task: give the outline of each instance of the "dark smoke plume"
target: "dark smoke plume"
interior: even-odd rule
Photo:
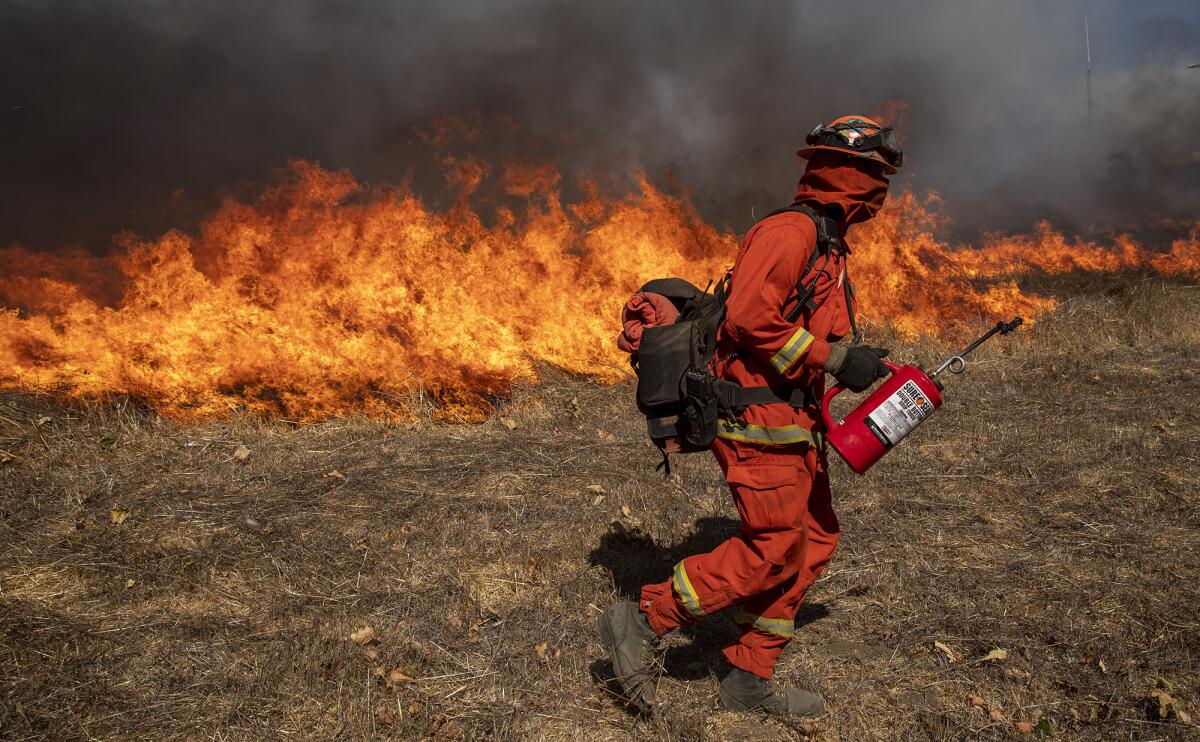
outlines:
[[[0,116],[0,241],[47,248],[73,241],[101,245],[122,228],[151,233],[192,220],[216,195],[265,178],[289,158],[312,159],[374,182],[393,182],[412,175],[414,129],[445,113],[508,117],[572,175],[643,168],[656,180],[672,179],[690,191],[707,219],[737,229],[789,198],[800,168],[792,153],[812,124],[849,112],[869,112],[892,100],[905,102],[902,132],[909,161],[900,184],[940,190],[962,238],[982,229],[1025,230],[1044,217],[1069,230],[1127,228],[1200,216],[1200,72],[1186,67],[1200,58],[1200,12],[1195,3],[1046,2],[724,2],[662,3],[627,0],[588,3],[542,0],[495,2],[116,0],[8,0],[0,11],[0,61],[4,70]],[[1083,13],[1091,20],[1097,106],[1089,129],[1084,86]],[[503,131],[490,136],[503,150]]]

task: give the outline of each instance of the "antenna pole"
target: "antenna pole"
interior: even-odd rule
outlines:
[[[1094,102],[1092,92],[1092,63],[1090,51],[1090,36],[1087,15],[1084,15],[1085,35],[1086,59],[1086,86],[1088,127],[1090,132],[1092,127]]]

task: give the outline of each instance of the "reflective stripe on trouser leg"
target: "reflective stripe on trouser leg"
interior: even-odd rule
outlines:
[[[742,609],[735,614],[734,621],[740,626],[752,628],[761,632],[789,639],[795,635],[795,625],[793,619],[771,618],[751,614]]]
[[[680,602],[693,618],[700,619],[706,615],[700,604],[699,598],[688,577],[684,563],[680,561],[675,567],[672,582],[675,593],[678,597]]]

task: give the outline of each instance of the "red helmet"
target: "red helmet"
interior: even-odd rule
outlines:
[[[834,151],[879,162],[887,174],[894,174],[903,163],[903,153],[897,141],[892,127],[885,127],[866,116],[852,115],[839,118],[828,124],[818,124],[805,138],[806,146],[797,151],[798,156],[808,160],[818,150]]]

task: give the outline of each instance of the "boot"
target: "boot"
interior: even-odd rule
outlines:
[[[625,693],[626,699],[644,713],[651,713],[655,702],[655,687],[646,658],[649,643],[657,638],[637,604],[630,601],[620,601],[608,607],[597,621],[597,626],[601,640],[609,652],[615,675]]]
[[[815,716],[824,713],[823,700],[815,694],[795,688],[784,688],[776,691],[766,679],[735,667],[730,672],[720,684],[719,695],[724,706],[736,711],[761,711],[791,714],[797,716]]]

